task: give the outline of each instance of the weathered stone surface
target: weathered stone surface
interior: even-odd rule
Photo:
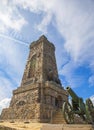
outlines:
[[[28,105],[26,104],[23,106],[18,107],[20,106],[16,107],[15,106],[13,110],[13,107],[8,107],[10,108],[3,109],[2,113],[1,118],[3,118],[3,120],[11,119],[16,120],[14,119],[19,119],[23,120],[28,119],[37,119],[35,120],[39,119],[40,115],[39,116],[40,112],[40,104],[35,104],[29,105],[31,104]]]
[[[17,89],[13,91],[13,95],[9,108],[3,109],[1,116],[1,119],[6,120],[14,119],[17,120],[17,119],[24,120],[28,119],[33,120],[37,122],[50,122],[52,117],[52,113],[53,115],[57,109],[61,108],[63,102],[68,100],[68,97],[66,92],[62,86],[59,78],[57,68],[55,56],[55,48],[53,44],[49,42],[45,36],[41,36],[38,41],[33,42],[30,46],[30,51],[26,66],[24,72],[21,84],[21,86],[17,88]]]

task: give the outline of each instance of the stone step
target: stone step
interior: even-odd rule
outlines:
[[[58,124],[58,122],[67,123],[63,120],[53,120],[52,122],[53,124],[57,122]]]
[[[54,118],[59,118],[60,119],[61,118],[62,120],[63,116],[54,116]]]
[[[59,108],[58,112],[57,110],[52,119],[52,122],[50,123],[55,124],[62,124],[62,123],[66,124],[66,122],[64,118],[61,110]]]
[[[53,118],[53,121],[57,121],[55,120],[62,121],[60,120],[64,121],[64,119],[59,119],[55,118],[54,120]]]
[[[52,120],[55,121],[66,121],[64,120]]]
[[[61,116],[53,116],[53,118],[62,118],[63,119],[65,117]]]
[[[56,120],[52,122],[56,123],[60,122],[64,122],[66,121],[64,121]]]
[[[54,120],[54,122],[65,122],[61,120],[62,121],[58,120]]]
[[[63,120],[64,121],[60,120],[55,120],[52,122],[66,122]]]
[[[54,121],[53,124],[65,124],[65,122],[61,121]]]
[[[60,119],[53,119],[53,121],[64,121],[66,120]]]

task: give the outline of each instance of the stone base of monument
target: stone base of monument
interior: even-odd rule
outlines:
[[[58,125],[60,124],[49,124],[45,125],[42,125],[44,126],[40,129],[43,130],[94,130],[94,126],[92,125],[85,125],[87,124],[84,125],[80,124],[82,125],[78,124],[80,125],[76,124],[78,125],[74,124],[75,125],[62,124]]]

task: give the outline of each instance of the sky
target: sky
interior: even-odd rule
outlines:
[[[22,77],[28,56],[29,52],[29,46],[32,42],[37,40],[40,36],[44,34],[48,39],[50,41],[55,45],[56,49],[56,58],[59,76],[63,87],[69,86],[77,93],[79,97],[83,97],[84,101],[87,98],[91,98],[94,103],[94,0],[37,0],[1,0],[0,3],[0,113],[3,107],[8,107],[10,100],[12,96],[12,91],[20,86]]]

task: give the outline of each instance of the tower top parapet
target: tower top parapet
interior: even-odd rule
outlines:
[[[46,43],[51,45],[54,49],[55,51],[55,47],[54,44],[49,41],[48,40],[46,36],[44,35],[42,35],[42,37],[41,35],[37,41],[33,41],[30,45],[30,49],[34,46],[40,43]]]

